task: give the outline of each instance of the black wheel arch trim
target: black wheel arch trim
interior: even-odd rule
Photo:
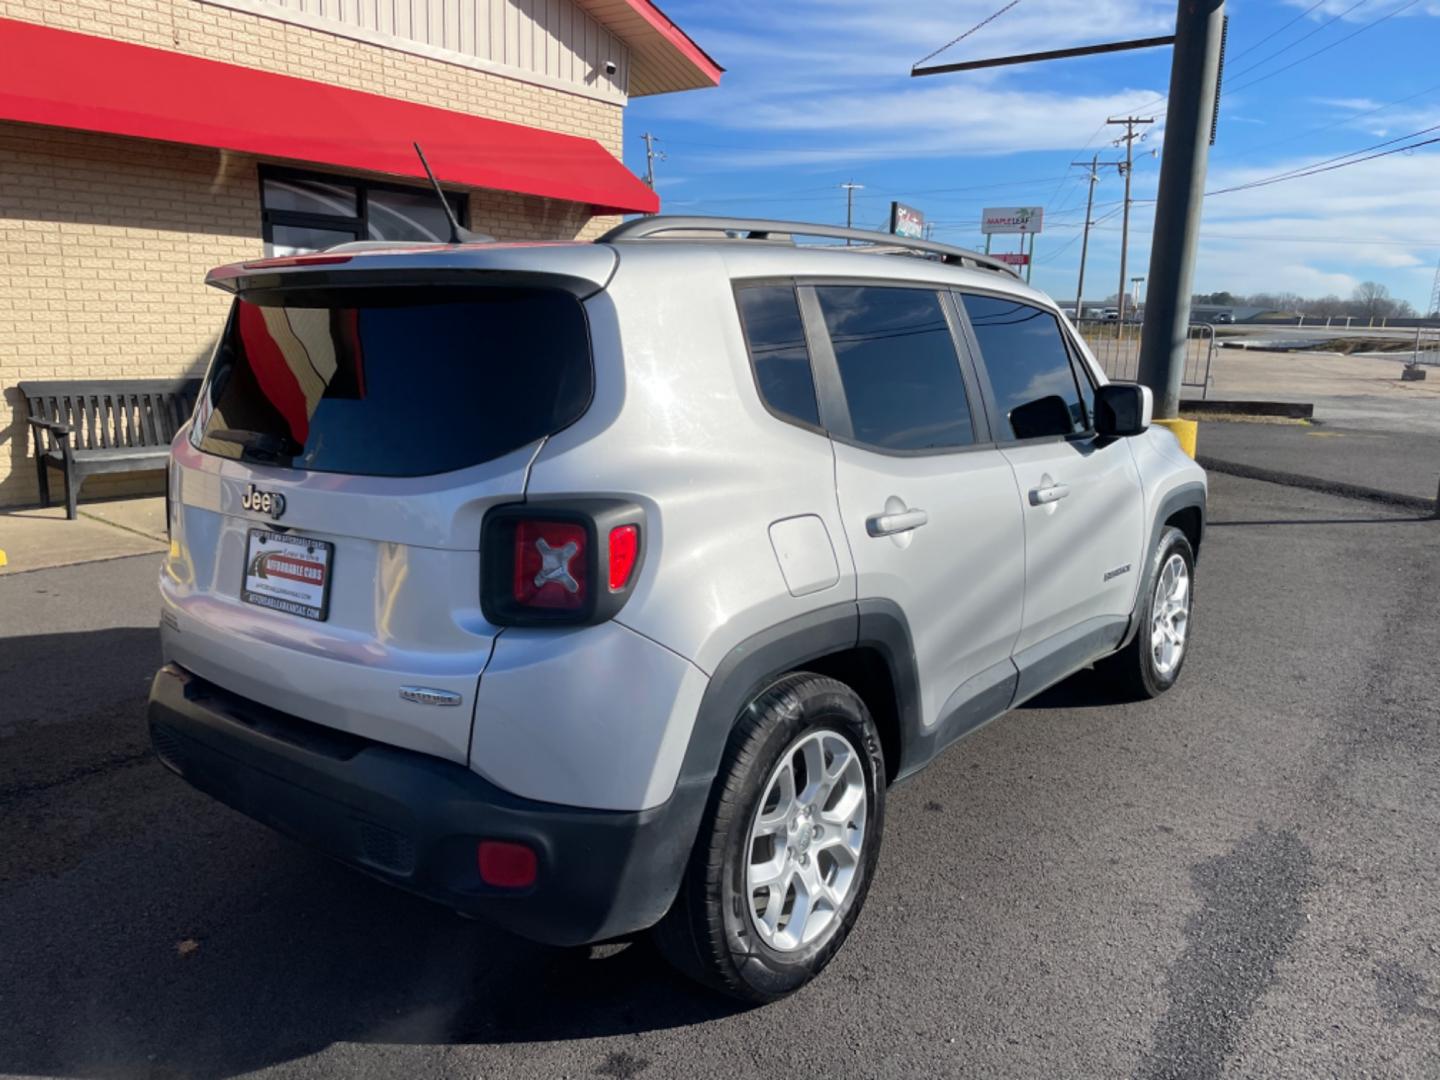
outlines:
[[[1119,645],[1122,649],[1131,643],[1140,625],[1142,610],[1152,587],[1152,555],[1168,520],[1181,510],[1194,509],[1199,511],[1200,520],[1197,542],[1192,545],[1193,553],[1198,563],[1199,540],[1203,539],[1207,510],[1207,488],[1201,481],[1188,481],[1167,492],[1159,501],[1152,517],[1150,533],[1142,555],[1143,577],[1139,583],[1128,627]]]

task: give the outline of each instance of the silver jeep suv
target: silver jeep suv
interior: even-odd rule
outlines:
[[[594,243],[355,246],[215,269],[208,282],[235,295],[192,423],[175,438],[169,476],[171,547],[161,577],[163,660],[148,705],[153,744],[166,765],[204,793],[378,878],[541,942],[574,946],[653,930],[662,950],[690,975],[745,1000],[774,1000],[811,980],[839,950],[861,911],[881,848],[887,787],[916,773],[951,743],[1079,669],[1099,663],[1123,692],[1155,696],[1175,683],[1185,656],[1206,498],[1205,475],[1151,419],[1149,391],[1108,381],[1055,305],[987,256],[923,241],[783,222],[657,217],[628,222]]]

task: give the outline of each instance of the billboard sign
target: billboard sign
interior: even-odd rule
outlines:
[[[1030,255],[1023,253],[992,253],[991,257],[1012,266],[1024,267],[1028,265],[1030,260]]]
[[[892,200],[891,209],[890,232],[895,235],[919,239],[923,238],[925,222],[923,212]]]
[[[1041,232],[1043,223],[1043,207],[1003,207],[983,209],[981,234],[1032,234]]]

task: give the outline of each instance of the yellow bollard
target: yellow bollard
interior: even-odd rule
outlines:
[[[1183,451],[1193,459],[1196,455],[1198,424],[1195,420],[1175,419],[1155,419],[1153,423],[1168,428],[1175,435]]]
[[[6,567],[7,563],[7,557],[4,550],[0,548],[0,568]]]

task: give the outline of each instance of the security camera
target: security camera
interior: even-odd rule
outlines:
[[[603,65],[603,69],[607,76],[614,76],[618,70],[617,64],[612,60],[606,60]]]

